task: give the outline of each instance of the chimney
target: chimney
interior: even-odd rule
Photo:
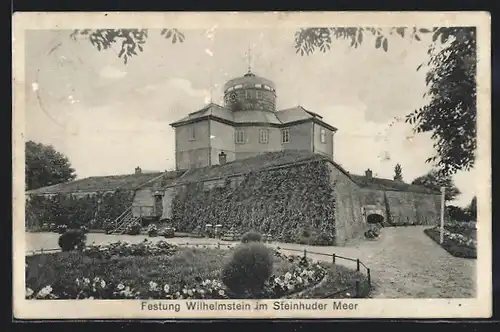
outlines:
[[[369,180],[373,179],[372,178],[372,171],[371,169],[367,169],[365,172],[365,177]]]
[[[219,164],[222,165],[226,164],[227,159],[226,158],[226,154],[223,152],[222,151],[219,155]]]
[[[142,172],[142,170],[138,165],[135,169],[135,174],[141,174]]]

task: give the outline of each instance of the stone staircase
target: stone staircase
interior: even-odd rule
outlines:
[[[139,220],[141,218],[137,217],[134,217],[132,213],[132,207],[130,207],[122,213],[114,222],[115,225],[117,225],[115,229],[108,234],[123,234],[128,226],[133,223]]]

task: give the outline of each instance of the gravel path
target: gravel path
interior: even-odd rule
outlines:
[[[468,298],[475,297],[476,281],[476,260],[453,257],[423,233],[424,227],[420,226],[384,228],[379,239],[375,241],[359,241],[344,247],[314,247],[295,244],[277,243],[269,244],[274,247],[281,247],[286,252],[285,248],[297,250],[331,254],[360,259],[365,265],[371,269],[372,282],[375,287],[371,297],[376,298]],[[59,235],[54,233],[26,233],[26,252],[36,250],[57,248],[57,240]],[[88,235],[88,243],[103,244],[119,240],[135,243],[141,242],[148,236],[109,235],[92,233]],[[175,238],[167,240],[174,244],[185,243],[200,244],[217,243],[216,239]],[[308,253],[311,258],[330,261],[331,257],[316,255]],[[337,263],[355,268],[355,263],[338,259]],[[162,237],[148,238],[154,242],[163,239]]]

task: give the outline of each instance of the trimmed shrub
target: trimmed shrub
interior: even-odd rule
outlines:
[[[239,246],[232,255],[230,259],[225,265],[222,270],[221,277],[222,281],[233,295],[238,298],[260,298],[265,286],[266,281],[271,277],[273,270],[273,266],[274,258],[271,250],[263,244],[254,242]]]
[[[166,238],[173,238],[175,235],[175,229],[171,227],[167,227],[162,230],[161,229],[160,235],[165,237]]]
[[[83,231],[79,230],[69,230],[62,234],[59,238],[58,243],[62,251],[82,250],[85,248],[86,240],[86,236]]]
[[[261,242],[262,240],[262,236],[260,233],[253,231],[248,231],[250,232],[246,232],[241,238],[241,242],[244,243],[257,242]]]
[[[126,227],[126,229],[125,233],[128,235],[139,235],[141,231],[141,226],[138,222],[134,222]]]
[[[157,225],[153,224],[151,224],[148,226],[148,230],[147,230],[149,238],[150,237],[156,237],[158,234],[158,229]]]

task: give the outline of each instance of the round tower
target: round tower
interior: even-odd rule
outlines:
[[[276,112],[276,95],[275,84],[271,81],[265,78],[256,75],[249,71],[246,75],[229,80],[224,86],[224,103],[227,108],[233,111],[240,111],[245,110],[249,111],[254,110]]]

